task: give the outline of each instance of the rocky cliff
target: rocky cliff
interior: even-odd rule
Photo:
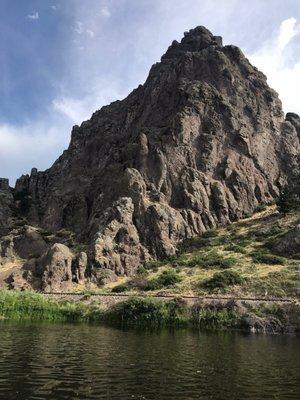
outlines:
[[[249,63],[239,48],[232,46],[223,46],[221,37],[213,36],[205,27],[198,27],[186,33],[180,43],[174,41],[158,63],[152,66],[147,80],[122,101],[117,101],[96,111],[89,120],[73,128],[69,147],[49,169],[43,172],[33,169],[30,176],[24,175],[15,183],[13,206],[15,215],[26,220],[28,224],[40,227],[52,234],[51,245],[60,240],[62,230],[71,232],[77,242],[85,244],[87,259],[81,273],[85,278],[101,284],[104,276],[131,275],[139,265],[152,258],[162,258],[175,254],[177,244],[183,239],[197,235],[218,225],[227,224],[254,210],[259,204],[272,202],[276,197],[299,153],[300,117],[291,113],[284,118],[280,101],[276,93],[268,86],[265,76]],[[12,198],[12,191],[5,186],[6,195],[1,196],[3,183],[0,192],[0,220],[2,225],[9,214],[5,211]],[[71,274],[72,262],[66,261],[68,281],[72,282],[76,273]],[[46,273],[45,256],[36,264],[45,266],[39,277]],[[78,255],[73,254],[73,265],[78,264]],[[49,282],[49,270],[46,275]]]

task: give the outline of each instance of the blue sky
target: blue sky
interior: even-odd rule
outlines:
[[[267,74],[269,83],[279,93],[285,111],[300,112],[300,0],[294,0],[221,0],[12,0],[0,0],[0,177],[10,177],[11,185],[21,174],[30,172],[31,167],[47,169],[68,145],[72,125],[90,117],[93,112],[111,101],[125,97],[132,89],[145,80],[151,65],[159,59],[173,39],[179,40],[185,31],[198,25],[204,25],[217,35],[223,36],[225,43],[238,45],[255,65]]]

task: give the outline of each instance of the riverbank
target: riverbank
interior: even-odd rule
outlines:
[[[80,298],[69,300],[63,297],[58,299],[48,297],[37,293],[0,290],[0,319],[11,320],[17,320],[67,322],[106,323],[116,325],[131,325],[147,327],[160,327],[169,326],[178,327],[191,326],[203,329],[222,330],[231,329],[252,332],[277,333],[288,333],[299,332],[300,307],[298,303],[294,302],[251,300],[217,299],[194,299],[194,301],[177,297],[171,297],[162,299],[151,297],[119,297],[119,301],[107,302],[96,299],[89,295]]]

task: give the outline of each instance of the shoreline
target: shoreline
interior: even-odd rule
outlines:
[[[231,297],[193,297],[155,296],[143,295],[134,296],[123,294],[81,294],[59,293],[43,294],[32,292],[20,292],[9,290],[0,290],[0,319],[5,320],[31,321],[76,322],[131,326],[160,328],[165,327],[194,327],[205,330],[237,330],[245,332],[275,334],[298,334],[300,330],[300,306],[296,299],[235,299]]]

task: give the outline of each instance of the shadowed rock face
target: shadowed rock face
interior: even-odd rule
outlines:
[[[31,222],[53,231],[66,228],[75,232],[80,240],[88,243],[89,270],[91,275],[98,273],[99,269],[106,268],[118,274],[132,274],[139,264],[151,258],[160,258],[174,254],[178,242],[184,238],[191,237],[220,224],[227,224],[252,211],[258,204],[272,202],[299,152],[299,135],[300,118],[295,114],[288,114],[285,122],[279,97],[267,84],[265,76],[252,66],[236,46],[222,46],[222,39],[213,35],[202,26],[185,33],[181,43],[174,41],[158,64],[152,66],[147,80],[122,101],[117,101],[95,112],[91,119],[73,128],[69,147],[47,172],[39,172],[33,168],[31,175],[22,176],[16,183],[15,196],[20,211]]]

